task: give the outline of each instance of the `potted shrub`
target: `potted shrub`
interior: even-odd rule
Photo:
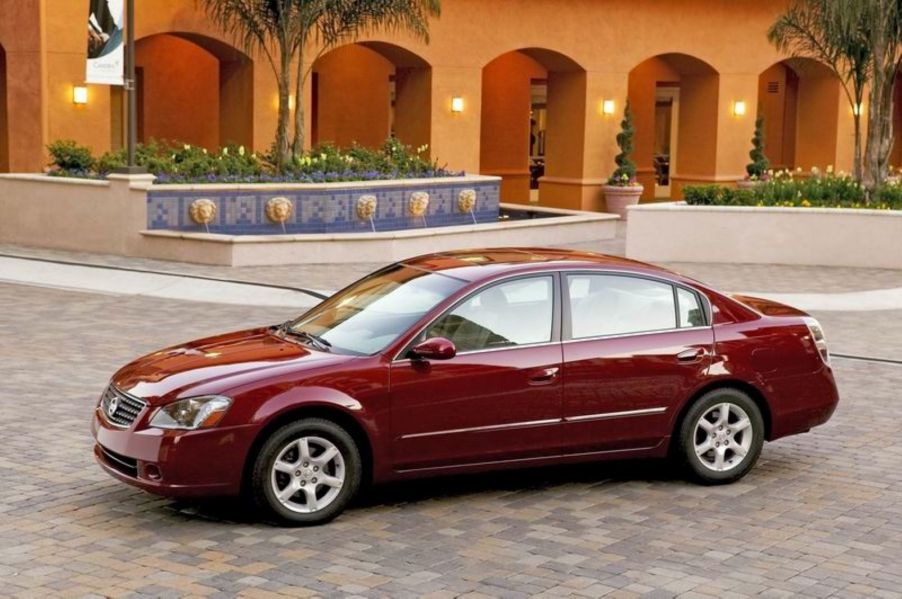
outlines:
[[[618,214],[623,218],[627,218],[627,207],[638,203],[644,187],[636,181],[636,166],[631,159],[634,131],[630,106],[627,100],[624,110],[624,116],[621,126],[621,132],[617,135],[616,139],[620,152],[615,158],[617,167],[604,187],[607,211]]]
[[[737,182],[738,188],[752,188],[769,179],[769,161],[764,152],[765,147],[764,142],[764,132],[763,128],[764,122],[763,116],[758,116],[755,122],[755,128],[752,140],[752,149],[749,154],[752,161],[746,167],[747,175],[744,179]]]

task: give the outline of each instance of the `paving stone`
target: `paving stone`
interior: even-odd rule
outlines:
[[[374,489],[331,525],[308,529],[277,529],[231,508],[156,498],[114,481],[92,463],[89,415],[111,372],[137,355],[187,339],[288,319],[292,310],[115,297],[0,284],[0,596],[44,597],[121,596],[147,597],[216,596],[509,597],[536,596],[684,597],[795,596],[899,597],[902,586],[902,446],[894,443],[902,416],[901,367],[836,359],[835,364],[842,400],[833,421],[808,433],[766,445],[756,469],[740,483],[726,487],[700,487],[680,480],[665,463],[615,463],[414,482]],[[835,271],[828,269],[764,269],[699,265],[694,271],[718,285],[786,291],[836,291],[890,286],[884,271]],[[902,315],[841,313],[821,317],[851,348],[902,348]],[[333,288],[370,269],[368,264],[346,269],[295,267],[239,270],[235,276],[311,281],[310,286]],[[170,266],[210,274],[208,267]]]

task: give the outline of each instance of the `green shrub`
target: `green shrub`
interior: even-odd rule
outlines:
[[[323,144],[297,158],[280,173],[275,170],[272,162],[240,145],[229,145],[216,152],[188,144],[154,140],[136,147],[136,163],[157,177],[160,183],[217,182],[318,182],[441,176],[455,175],[425,157],[426,145],[414,150],[394,138],[390,138],[379,148],[373,149],[355,146],[345,150],[328,144]],[[85,177],[103,177],[128,163],[125,149],[106,153],[94,162],[89,150],[69,141],[61,141],[50,146],[54,156],[55,174]]]
[[[51,158],[51,166],[64,173],[88,173],[93,167],[95,162],[90,148],[78,144],[73,140],[59,140],[48,145],[47,148]]]
[[[801,178],[788,171],[775,172],[773,178],[750,189],[740,189],[710,185],[690,186],[684,187],[684,200],[691,205],[818,207],[892,209],[902,209],[902,185],[892,182],[883,184],[872,195],[868,202],[864,188],[846,174],[834,174],[830,168],[824,175],[814,168],[810,177]]]
[[[754,133],[752,140],[752,149],[749,154],[749,158],[753,161],[746,166],[747,173],[751,179],[755,180],[762,179],[767,173],[770,167],[769,162],[765,154],[764,127],[764,120],[763,116],[756,117]]]
[[[627,101],[624,110],[624,115],[621,125],[621,130],[616,137],[616,141],[618,146],[621,151],[615,158],[617,167],[609,179],[608,184],[613,185],[625,186],[633,184],[636,179],[637,168],[631,157],[633,150],[633,138],[635,131],[633,124],[631,111],[629,101]]]

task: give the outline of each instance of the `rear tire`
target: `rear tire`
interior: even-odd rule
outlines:
[[[755,464],[762,449],[765,429],[761,412],[756,403],[745,393],[737,389],[723,388],[710,391],[695,401],[680,424],[677,447],[682,465],[690,477],[697,482],[710,485],[731,483],[745,476]]]
[[[279,524],[298,526],[326,523],[340,514],[357,493],[362,479],[362,460],[356,443],[347,431],[333,422],[319,418],[306,418],[286,425],[275,431],[264,443],[255,459],[251,480],[251,494],[255,505]]]

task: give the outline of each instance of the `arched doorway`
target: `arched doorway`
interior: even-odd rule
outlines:
[[[542,181],[556,185],[581,180],[586,96],[586,72],[577,62],[559,52],[538,48],[527,48],[508,52],[495,58],[483,67],[480,144],[480,173],[502,177],[501,198],[502,202],[555,204],[552,185],[542,186]]]
[[[423,58],[399,46],[382,42],[362,42],[338,47],[318,58],[314,64],[311,80],[311,140],[313,144],[329,143],[344,147],[354,144],[370,147],[378,147],[391,135],[414,148],[429,144],[431,135],[431,67]]]
[[[152,139],[180,141],[212,150],[232,143],[253,147],[253,63],[249,57],[224,42],[197,34],[173,32],[153,35],[137,40],[136,47],[137,89],[138,99],[138,139],[143,142]],[[114,117],[114,133],[121,130],[121,122]],[[114,116],[117,102],[114,94]]]
[[[637,165],[637,177],[644,187],[643,200],[652,200],[658,198],[680,198],[682,184],[715,177],[716,171],[716,136],[718,117],[719,75],[711,65],[695,57],[677,53],[668,53],[649,58],[632,69],[629,74],[628,91],[636,132],[634,142],[634,160]]]
[[[823,169],[836,161],[841,84],[829,68],[813,59],[803,58],[793,58],[776,63],[759,75],[758,110],[764,118],[765,153],[774,169],[790,169],[801,168],[807,172],[813,165]]]
[[[10,167],[9,154],[8,129],[7,86],[7,70],[5,49],[0,44],[0,172],[8,172]]]

